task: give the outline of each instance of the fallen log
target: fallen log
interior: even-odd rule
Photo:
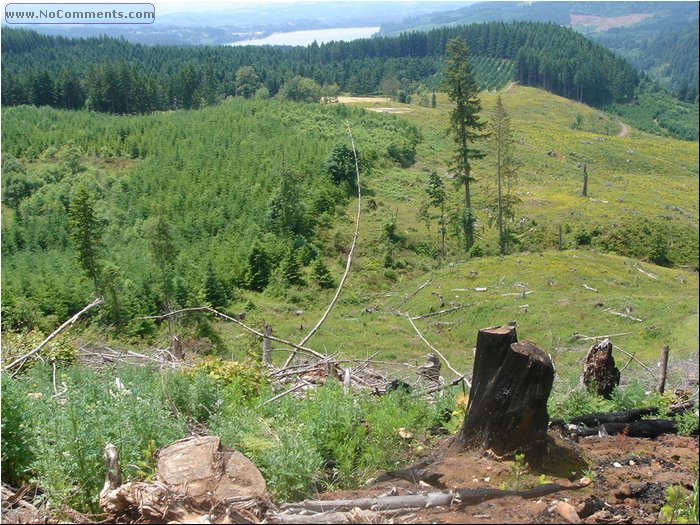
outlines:
[[[630,423],[641,420],[645,417],[657,415],[659,412],[659,407],[642,407],[619,412],[613,412],[607,413],[599,412],[582,415],[574,417],[568,420],[570,424],[587,426],[588,427],[596,427],[601,424],[614,423]],[[690,400],[685,402],[676,404],[669,407],[669,414],[678,414],[692,409],[695,405],[694,401]],[[550,426],[561,426],[565,424],[565,420],[558,418],[553,418],[550,423]]]
[[[370,524],[382,523],[382,516],[378,513],[368,510],[354,509],[348,512],[327,512],[316,514],[305,515],[293,514],[279,514],[268,517],[263,523],[280,524],[351,524],[355,523]]]
[[[439,492],[413,495],[385,496],[351,499],[329,500],[307,500],[302,502],[283,504],[280,509],[291,513],[312,512],[338,512],[349,511],[356,508],[378,512],[403,509],[421,509],[434,507],[451,506],[459,507],[479,504],[485,501],[512,496],[520,497],[524,499],[537,498],[565,490],[576,490],[584,487],[584,485],[575,485],[567,486],[556,484],[543,484],[532,489],[520,491],[514,490],[505,490],[488,488],[484,489],[457,489],[447,492]]]
[[[677,424],[674,420],[656,419],[645,420],[628,423],[610,423],[602,424],[594,428],[589,428],[585,426],[571,425],[567,427],[567,432],[578,437],[588,437],[597,435],[603,437],[611,435],[623,434],[629,437],[644,438],[655,438],[665,434],[676,434],[678,430]]]

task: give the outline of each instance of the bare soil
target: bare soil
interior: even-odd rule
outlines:
[[[582,523],[657,523],[660,508],[664,504],[666,486],[681,485],[690,489],[695,478],[694,468],[698,463],[698,438],[666,435],[656,439],[633,438],[619,435],[607,437],[588,437],[576,441],[556,436],[547,464],[542,472],[533,472],[523,480],[522,490],[537,484],[537,477],[543,473],[547,481],[567,485],[576,484],[586,470],[595,473],[595,480],[583,489],[561,492],[535,500],[527,500],[517,497],[497,499],[461,508],[442,508],[428,509],[394,518],[394,523],[462,523],[471,524],[494,523],[568,523],[556,509],[558,502],[565,502],[575,508],[587,500],[591,503],[596,497],[603,501],[602,508],[597,513],[583,519]],[[513,489],[514,477],[510,467],[515,463],[487,453],[461,450],[450,439],[438,446],[435,453],[438,458],[429,468],[444,475],[441,480],[448,488],[498,488],[503,482]],[[439,489],[400,480],[376,483],[361,490],[326,493],[321,499],[361,498],[391,494],[413,494],[423,492],[435,492]]]
[[[570,14],[570,23],[572,27],[593,27],[595,32],[603,32],[612,28],[623,27],[634,25],[654,15],[649,13],[638,13],[614,17],[602,17],[591,15],[586,15]]]

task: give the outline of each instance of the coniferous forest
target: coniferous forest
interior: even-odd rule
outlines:
[[[85,107],[98,111],[122,114],[181,108],[187,109],[213,103],[220,98],[239,94],[275,96],[295,77],[311,79],[317,86],[316,97],[340,90],[362,95],[380,92],[383,79],[395,79],[408,95],[422,83],[434,91],[439,87],[446,41],[461,35],[469,45],[473,57],[485,62],[478,75],[482,88],[497,87],[512,79],[590,104],[631,101],[639,82],[639,76],[628,63],[577,33],[554,24],[532,23],[488,23],[403,34],[397,37],[385,37],[289,48],[257,47],[168,47],[136,45],[110,38],[74,39],[45,36],[31,31],[10,29],[3,31],[3,102],[8,106],[21,104],[44,105],[72,109]],[[514,61],[514,76],[494,84],[494,73],[506,61]],[[243,75],[241,68],[254,68]]]

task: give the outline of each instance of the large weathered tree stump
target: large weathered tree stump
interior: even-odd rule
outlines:
[[[585,386],[599,395],[610,400],[613,390],[619,385],[620,379],[620,372],[616,365],[612,354],[613,346],[609,340],[605,340],[592,346],[585,358],[583,372],[581,380]]]
[[[471,390],[465,420],[459,435],[459,444],[487,448],[500,455],[518,452],[525,453],[529,462],[536,464],[541,462],[546,452],[548,419],[547,401],[552,388],[554,373],[553,363],[545,353],[530,342],[518,343],[515,326],[481,329],[478,334]]]

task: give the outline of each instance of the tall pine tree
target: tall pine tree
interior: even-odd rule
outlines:
[[[465,237],[465,247],[468,252],[474,244],[474,216],[472,208],[471,191],[470,183],[474,180],[471,174],[471,160],[483,158],[484,154],[472,145],[475,141],[485,136],[481,131],[486,124],[480,120],[481,103],[478,94],[478,88],[474,72],[470,64],[470,53],[464,41],[461,37],[450,39],[447,44],[445,61],[446,65],[443,75],[443,87],[448,94],[449,99],[454,105],[450,119],[450,131],[453,136],[456,146],[453,166],[458,172],[458,180],[465,186],[465,205],[463,225]]]

